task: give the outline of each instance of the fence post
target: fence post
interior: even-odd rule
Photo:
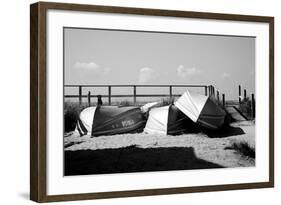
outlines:
[[[82,86],[79,86],[79,106],[81,106],[82,102]]]
[[[211,84],[210,89],[210,96],[213,96],[214,92],[214,88]]]
[[[90,108],[91,104],[91,93],[92,92],[88,91],[88,105]]]
[[[217,98],[218,104],[220,102],[219,91],[217,89]]]
[[[169,91],[170,99],[170,103],[172,100],[172,86],[169,86]]]
[[[238,95],[239,98],[239,105],[241,102],[241,85],[238,86],[238,90],[239,94],[238,92],[239,96]]]
[[[245,100],[247,96],[247,92],[245,88],[244,90],[244,100]]]
[[[108,86],[108,104],[111,105],[111,86]]]
[[[209,84],[208,88],[209,96],[211,96],[211,86]]]
[[[222,94],[222,102],[224,108],[225,106],[225,94]]]
[[[252,118],[255,119],[255,101],[254,94],[252,94],[252,102],[251,100],[252,104]]]
[[[206,85],[205,87],[205,96],[209,95],[208,94],[208,89]]]
[[[133,88],[133,92],[134,104],[136,104],[136,85],[134,85]]]

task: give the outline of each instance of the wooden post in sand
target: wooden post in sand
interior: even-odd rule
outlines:
[[[250,95],[252,96],[251,103],[252,107],[251,112],[252,110],[252,118],[255,119],[255,99],[254,94]]]
[[[79,106],[81,106],[82,102],[82,86],[79,86]]]
[[[136,104],[136,86],[134,84],[133,89],[133,96],[134,104]]]
[[[111,105],[111,86],[108,86],[108,104]]]
[[[211,85],[209,85],[209,96],[212,96],[213,94],[213,86]]]
[[[247,96],[247,92],[245,88],[244,90],[244,100],[246,100]]]
[[[88,99],[88,105],[90,108],[91,104],[91,93],[92,92],[88,91],[88,97],[87,95]]]
[[[172,102],[172,86],[169,86],[169,90],[170,102]]]
[[[224,108],[225,106],[225,94],[222,94],[222,102]]]
[[[239,85],[238,90],[239,94],[238,92],[239,96],[238,95],[239,98],[239,105],[241,102],[241,85]]]

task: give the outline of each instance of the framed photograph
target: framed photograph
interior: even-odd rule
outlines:
[[[30,198],[35,201],[44,202],[185,193],[274,187],[274,21],[273,17],[134,8],[40,2],[30,5],[30,61],[31,65],[30,110],[31,129],[30,142]]]

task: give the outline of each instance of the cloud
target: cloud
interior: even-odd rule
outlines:
[[[74,64],[74,68],[79,69],[98,69],[100,66],[97,64],[93,62],[86,63],[84,62],[77,62]]]
[[[230,74],[225,72],[224,73],[223,72],[221,76],[223,79],[231,77],[230,76]]]
[[[155,73],[153,69],[148,67],[143,67],[145,68],[141,68],[139,72],[138,81],[140,84],[148,82],[152,80],[153,78],[154,80],[154,73]]]
[[[201,74],[201,70],[198,69],[194,67],[189,68],[185,68],[183,65],[179,65],[177,69],[177,73],[178,77],[183,78],[184,78],[196,75]]]
[[[89,63],[83,62],[77,62],[74,64],[74,68],[76,69],[80,69],[84,71],[86,70],[94,72],[96,74],[101,75],[105,75],[109,73],[111,69],[107,67],[104,68],[100,66],[94,62],[87,62]]]

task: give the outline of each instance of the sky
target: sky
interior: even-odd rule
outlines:
[[[100,84],[104,85],[111,84],[127,84],[125,85],[140,84],[193,84],[214,85],[221,93],[225,93],[227,100],[238,99],[238,86],[239,84],[250,93],[255,93],[255,38],[251,37],[225,36],[190,34],[184,34],[130,31],[88,29],[68,28],[64,28],[64,71],[65,85],[74,84]],[[122,94],[121,90],[114,90],[115,94]],[[123,92],[128,92],[128,90],[123,90]],[[154,93],[158,92],[155,88]]]

